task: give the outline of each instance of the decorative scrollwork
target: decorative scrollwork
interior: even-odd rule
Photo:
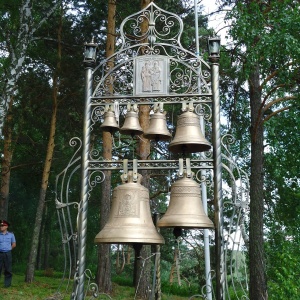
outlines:
[[[180,38],[183,31],[183,23],[180,17],[172,13],[163,10],[151,2],[145,9],[124,19],[120,28],[121,38],[118,50],[110,57],[100,63],[94,70],[94,79],[96,86],[93,93],[93,97],[103,97],[119,95],[133,96],[133,89],[134,83],[139,74],[135,74],[135,58],[139,56],[153,56],[153,60],[158,56],[164,56],[170,59],[170,73],[168,86],[169,90],[165,93],[182,95],[183,94],[203,94],[211,95],[210,76],[210,67],[204,60],[193,53],[183,48],[180,41]],[[145,33],[139,28],[143,22],[147,22],[148,26]]]
[[[238,298],[248,300],[248,285],[246,265],[246,256],[244,253],[248,246],[248,236],[246,232],[247,225],[249,221],[249,181],[247,173],[240,169],[226,147],[229,154],[228,156],[222,155],[223,162],[222,166],[224,174],[228,175],[223,177],[227,177],[230,184],[226,189],[223,189],[223,209],[231,213],[227,216],[229,225],[224,228],[224,235],[226,259],[225,258],[227,274],[225,275],[226,286],[232,286],[232,290],[237,296],[237,286],[239,286],[239,290],[244,293]],[[234,143],[234,138],[230,135],[225,135],[222,141],[225,145]],[[237,251],[227,251],[229,250],[239,250]]]
[[[98,298],[99,295],[98,286],[96,283],[90,283],[88,287],[89,293],[93,294],[91,296],[91,300],[92,298],[94,299]]]
[[[75,208],[78,208],[78,204],[79,206],[78,202],[63,203],[61,202],[57,199],[55,200],[56,208],[59,209],[65,208],[65,207],[74,205]]]
[[[214,151],[208,150],[210,151],[201,152],[201,156],[200,156],[203,161],[208,161],[212,160],[213,152]]]
[[[105,175],[103,171],[97,170],[98,171],[91,172],[90,176],[89,177],[89,184],[91,188],[91,189],[95,187],[98,184],[102,183],[105,179]]]
[[[173,94],[171,95],[165,96],[160,98],[156,97],[148,98],[150,97],[130,97],[130,103],[133,104],[135,103],[140,104],[151,105],[156,102],[164,103],[169,104],[176,104],[176,103],[180,104],[184,102],[208,103],[212,102],[210,97],[208,96],[203,96],[192,94],[190,95],[186,94],[178,96],[179,95]],[[118,101],[120,105],[127,105],[128,103],[128,97],[123,97],[119,95],[116,95],[112,98],[93,98],[92,101],[92,105],[96,106],[99,105],[104,105],[108,103],[112,104],[116,101]]]
[[[178,170],[178,160],[139,160],[137,166],[139,170],[158,170],[163,171],[174,170]],[[98,161],[90,161],[89,166],[89,170],[123,170],[123,161],[118,160],[112,161],[106,160],[108,161]],[[191,169],[212,169],[212,159],[207,159],[203,160],[191,160]],[[133,169],[133,161],[128,161],[128,168]]]
[[[211,187],[213,182],[212,174],[210,170],[198,170],[195,175],[195,178],[198,182],[203,183],[208,187]]]
[[[77,152],[81,149],[82,145],[82,143],[81,139],[77,137],[74,137],[70,139],[69,144],[71,147],[75,147],[78,146],[78,148],[76,152]]]
[[[98,106],[93,109],[91,119],[92,119],[94,123],[100,121],[103,117],[105,111],[104,110],[104,106]]]
[[[204,295],[196,294],[198,295],[194,295],[188,298],[190,300],[197,298],[199,298],[205,300],[206,298],[206,296]]]
[[[221,139],[221,144],[228,154],[230,154],[229,146],[234,144],[235,143],[235,139],[231,134],[228,134],[224,135]]]
[[[227,134],[223,136],[222,139],[222,144],[223,146],[228,145],[234,144],[235,143],[235,139],[231,134]]]
[[[90,151],[89,155],[91,160],[95,160],[100,159],[98,160],[103,160],[103,158],[101,156],[102,152],[98,149],[94,149]]]
[[[146,7],[146,8],[135,14],[131,15],[124,19],[121,25],[120,30],[122,38],[123,43],[131,43],[144,40],[149,39],[151,43],[157,42],[159,40],[160,42],[167,41],[171,43],[178,44],[180,45],[180,36],[183,30],[183,23],[181,19],[176,15],[172,13],[166,11],[160,8],[153,3],[152,3]],[[148,28],[146,32],[142,32],[141,28],[141,24],[145,22],[149,24]],[[175,26],[180,28],[179,32],[173,29]]]
[[[195,107],[195,113],[198,115],[203,117],[205,121],[206,120],[210,120],[212,116],[212,109],[210,105],[203,103],[199,104],[198,103]]]
[[[95,279],[95,278],[92,274],[91,270],[90,269],[86,269],[84,273],[84,274],[88,281],[87,288],[86,292],[85,299],[104,299],[105,296],[105,298],[112,299],[108,294],[103,293],[99,293],[99,289],[97,284],[93,282],[90,281]],[[103,295],[104,297],[102,297]]]

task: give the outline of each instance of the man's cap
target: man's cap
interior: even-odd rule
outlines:
[[[0,225],[9,226],[9,223],[5,220],[0,220]]]

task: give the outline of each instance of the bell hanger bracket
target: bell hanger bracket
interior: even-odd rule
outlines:
[[[138,174],[137,167],[138,163],[137,159],[133,159],[133,182],[137,182],[138,178]]]
[[[124,182],[127,182],[128,180],[128,159],[124,159],[123,162],[123,178]]]
[[[133,159],[132,164],[132,180],[133,182],[137,182],[138,180],[138,170],[137,165],[138,167],[138,161],[137,159]],[[123,184],[124,183],[128,182],[128,159],[124,159],[123,162],[123,174],[121,176]]]

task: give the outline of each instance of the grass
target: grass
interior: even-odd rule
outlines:
[[[52,295],[57,291],[60,282],[57,278],[53,279],[54,278],[36,276],[33,283],[29,284],[24,281],[25,275],[14,274],[11,287],[5,289],[3,282],[4,280],[3,275],[0,280],[0,296],[1,300],[19,300],[23,299],[39,300],[43,299],[43,300]]]
[[[61,283],[61,279],[58,274],[54,274],[50,277],[45,275],[41,272],[37,272],[33,283],[29,284],[24,282],[24,274],[13,274],[12,286],[8,288],[4,288],[4,279],[2,275],[0,278],[0,299],[3,300],[66,300],[70,300],[72,285],[66,293],[65,291],[65,287],[60,289],[60,294],[56,294],[59,288]],[[114,300],[127,300],[135,298],[135,291],[133,287],[126,286],[113,283],[113,293],[109,296]],[[189,297],[182,297],[169,294],[163,293],[162,300],[178,300],[189,299]],[[106,300],[110,298],[104,295],[95,299]],[[201,299],[200,297],[195,299]]]

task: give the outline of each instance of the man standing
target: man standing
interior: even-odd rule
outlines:
[[[9,287],[11,286],[12,276],[12,257],[11,250],[16,247],[16,241],[15,237],[13,233],[7,231],[9,224],[8,222],[4,220],[0,220],[0,276],[2,272],[2,268],[4,268],[4,272],[5,282],[4,280],[5,287]]]

